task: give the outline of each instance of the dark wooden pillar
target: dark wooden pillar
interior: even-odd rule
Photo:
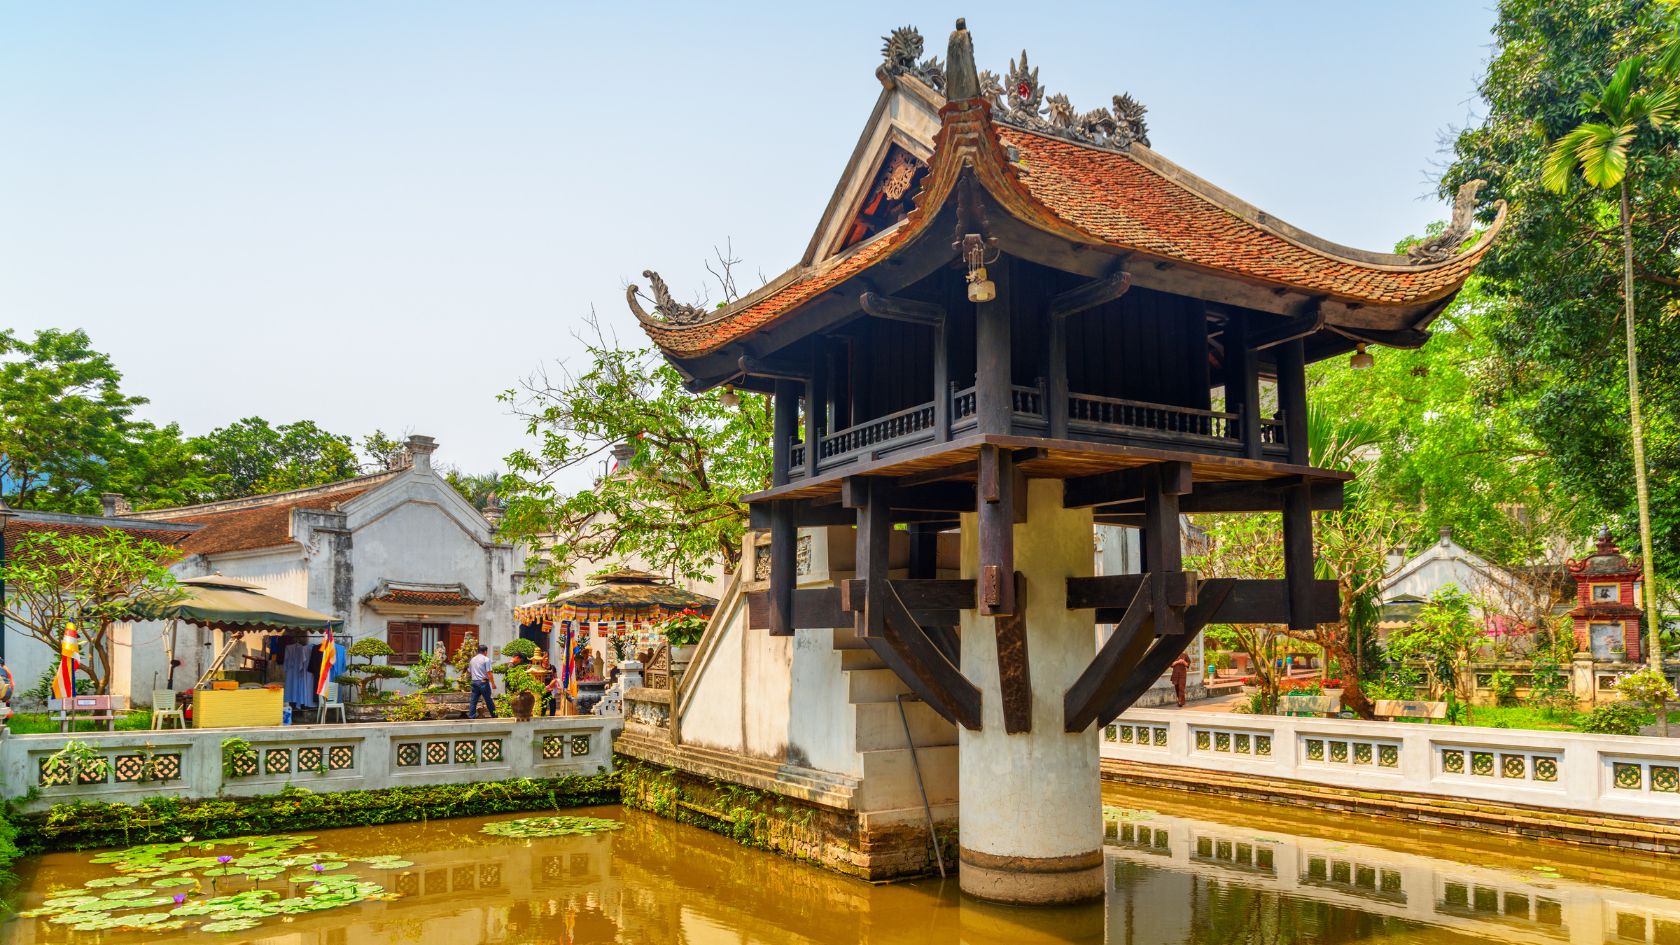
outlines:
[[[807,389],[805,420],[805,460],[804,464],[805,474],[808,479],[816,476],[822,436],[828,427],[828,363],[822,338],[812,338],[811,381]]]
[[[1045,375],[1047,392],[1045,408],[1048,414],[1049,430],[1051,438],[1066,438],[1068,434],[1068,401],[1069,393],[1066,318],[1053,312],[1049,316],[1047,346],[1047,371]]]
[[[859,635],[865,638],[883,633],[885,608],[880,599],[887,587],[890,538],[892,530],[890,500],[890,481],[873,477],[854,477],[844,480],[842,494],[844,505],[855,509],[857,518],[855,576],[865,582],[865,597],[863,609],[858,613],[857,626]]]
[[[988,270],[996,286],[996,296],[992,301],[976,305],[976,407],[979,433],[1009,433],[1013,417],[1011,303],[1008,259],[1002,257]]]
[[[1237,312],[1231,314],[1224,332],[1224,376],[1226,411],[1239,414],[1239,426],[1245,457],[1261,458],[1259,378],[1255,356],[1248,346],[1249,320],[1245,313]]]
[[[948,315],[942,315],[938,322],[932,326],[932,376],[935,434],[937,440],[943,442],[951,438],[951,409],[949,371]]]
[[[1189,478],[1186,463],[1164,463],[1150,469],[1144,480],[1144,507],[1145,523],[1143,537],[1145,567],[1151,581],[1151,608],[1156,634],[1162,636],[1174,635],[1182,632],[1182,611],[1170,606],[1182,602],[1169,599],[1169,587],[1174,586],[1172,576],[1183,572],[1183,562],[1180,523],[1180,497]]]
[[[912,579],[933,579],[937,577],[938,538],[938,526],[928,523],[912,523],[908,525],[909,541],[909,559],[908,576]]]
[[[789,481],[789,465],[790,449],[798,427],[798,403],[800,384],[791,380],[776,380],[774,388],[773,405],[772,458],[772,485],[783,485]]]
[[[986,443],[980,447],[978,459],[978,513],[979,613],[985,617],[1015,613],[1015,599],[1013,530],[1016,520],[1016,502],[1026,502],[1026,495],[1017,495],[1012,454],[1007,450]]]
[[[1283,532],[1285,577],[1288,607],[1289,629],[1300,630],[1311,629],[1317,623],[1312,607],[1312,593],[1314,577],[1314,554],[1310,487],[1304,483],[1287,487],[1283,493]]]
[[[798,539],[794,513],[795,502],[789,500],[773,501],[771,506],[769,598],[769,633],[773,636],[792,636],[795,629],[793,622],[794,597],[797,580],[796,548]]]
[[[1304,465],[1309,462],[1308,414],[1303,340],[1297,339],[1280,344],[1276,350],[1278,396],[1282,416],[1289,462]]]

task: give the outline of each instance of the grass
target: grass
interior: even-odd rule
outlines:
[[[1567,709],[1548,709],[1531,706],[1495,706],[1479,705],[1472,707],[1468,720],[1461,724],[1479,727],[1556,731],[1578,731],[1577,725],[1583,717],[1582,713]],[[1447,725],[1444,721],[1397,718],[1394,722],[1440,725]]]
[[[7,720],[7,727],[12,734],[55,734],[59,732],[59,724],[50,713],[17,713]],[[149,710],[132,710],[118,717],[115,728],[119,731],[146,730],[150,728],[151,714]],[[78,722],[74,728],[77,732],[105,731],[105,722]]]

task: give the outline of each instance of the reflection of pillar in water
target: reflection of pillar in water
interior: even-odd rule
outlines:
[[[1089,509],[1063,509],[1061,481],[1029,480],[1026,495],[1014,499],[1027,505],[1026,522],[1014,526],[1014,567],[1024,578],[1024,597],[1016,606],[1024,621],[1031,700],[1031,730],[1010,734],[1004,727],[996,618],[980,616],[978,610],[962,610],[961,669],[982,693],[982,725],[979,731],[959,729],[961,888],[969,894],[998,901],[1044,904],[1073,902],[1099,897],[1103,891],[1098,733],[1094,725],[1074,735],[1063,731],[1063,696],[1095,655],[1094,611],[1066,609],[1066,578],[1093,574],[1092,515]],[[972,579],[979,574],[979,530],[976,514],[963,515],[962,575]]]

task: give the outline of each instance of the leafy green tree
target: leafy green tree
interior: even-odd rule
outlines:
[[[1548,190],[1565,194],[1577,169],[1591,187],[1617,193],[1623,273],[1622,284],[1630,424],[1641,547],[1653,548],[1636,334],[1634,242],[1628,180],[1631,150],[1641,137],[1649,138],[1680,117],[1680,92],[1665,75],[1650,89],[1640,89],[1645,60],[1640,55],[1621,61],[1611,79],[1583,101],[1589,113],[1602,120],[1586,120],[1554,142],[1544,164],[1543,181]],[[1662,664],[1656,586],[1651,555],[1644,557],[1644,589],[1649,625],[1649,661],[1659,671]]]
[[[1389,635],[1388,654],[1391,659],[1419,663],[1424,670],[1432,698],[1455,687],[1466,700],[1471,690],[1468,665],[1485,638],[1483,627],[1471,610],[1471,600],[1460,588],[1450,584],[1436,591],[1421,609],[1415,622],[1410,626],[1395,630]]]
[[[535,583],[554,585],[576,565],[639,557],[654,568],[698,578],[719,561],[731,571],[738,563],[747,520],[741,496],[768,486],[770,469],[770,414],[764,398],[747,394],[728,406],[718,391],[696,396],[685,389],[677,372],[651,349],[624,349],[593,325],[594,337],[584,341],[589,362],[583,371],[553,378],[541,373],[501,396],[525,422],[527,434],[538,442],[510,455],[503,536],[527,542],[536,550],[528,564]],[[570,471],[605,462],[614,447],[622,447],[623,461],[600,476],[593,487],[565,494],[563,480]]]
[[[99,510],[98,494],[106,490],[113,464],[129,454],[131,414],[145,399],[126,395],[120,390],[121,374],[107,355],[94,350],[86,332],[45,329],[26,341],[10,331],[0,332],[0,495],[13,507],[54,511],[91,513]]]
[[[1652,62],[1671,52],[1672,5],[1643,0],[1500,0],[1492,57],[1480,87],[1487,118],[1458,134],[1455,161],[1442,180],[1443,195],[1469,179],[1486,179],[1484,196],[1509,202],[1511,219],[1479,270],[1486,294],[1499,300],[1488,312],[1486,334],[1502,366],[1497,380],[1551,462],[1560,494],[1623,526],[1637,518],[1637,483],[1626,473],[1633,465],[1626,347],[1628,250],[1640,309],[1659,315],[1632,320],[1638,350],[1665,352],[1680,349],[1680,255],[1675,252],[1680,205],[1680,163],[1672,127],[1638,130],[1622,145],[1620,134],[1582,136],[1608,146],[1593,162],[1595,176],[1614,169],[1614,150],[1625,149],[1626,171],[1614,189],[1580,188],[1561,199],[1545,185],[1552,141],[1580,126],[1583,118],[1614,128],[1623,122],[1606,116],[1605,104],[1627,119],[1637,87],[1607,95],[1602,81],[1637,56]],[[1639,365],[1644,447],[1651,499],[1650,538],[1643,549],[1659,580],[1646,582],[1672,600],[1680,564],[1680,360],[1658,356]],[[1621,194],[1625,187],[1627,212],[1624,225]]]
[[[503,484],[503,475],[494,472],[481,474],[467,473],[453,467],[448,467],[443,470],[443,479],[476,509],[482,511],[488,507],[492,501],[497,501]]]
[[[95,533],[30,532],[9,549],[0,577],[6,588],[3,609],[7,621],[57,654],[66,625],[74,623],[83,642],[81,665],[99,692],[108,692],[111,657],[109,633],[112,624],[124,619],[137,599],[158,607],[179,599],[183,593],[165,564],[179,555],[174,547],[113,529]]]
[[[351,438],[326,431],[308,419],[275,427],[261,417],[248,417],[190,441],[214,483],[212,499],[226,499],[318,485],[357,476],[361,472]]]

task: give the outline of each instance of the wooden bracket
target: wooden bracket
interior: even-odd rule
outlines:
[[[1144,575],[1132,599],[1114,630],[1087,667],[1069,688],[1064,697],[1064,730],[1070,733],[1082,732],[1097,718],[1106,696],[1124,681],[1146,651],[1153,637],[1152,633],[1145,632],[1146,623],[1152,615],[1153,597],[1149,575]]]
[[[1013,538],[1017,504],[1024,504],[1025,496],[1017,496],[1012,454],[989,444],[980,446],[978,461],[978,552],[981,586],[980,615],[993,616],[1015,613],[1014,581],[1009,577],[1015,573]]]
[[[957,667],[912,617],[897,593],[887,581],[882,583],[870,600],[870,606],[878,609],[883,633],[865,638],[868,645],[918,696],[945,719],[973,731],[981,729],[981,695],[979,690]]]
[[[1106,725],[1134,703],[1168,668],[1207,624],[1211,615],[1219,611],[1235,582],[1228,579],[1210,579],[1204,583],[1198,594],[1199,603],[1184,614],[1185,632],[1177,635],[1156,637],[1153,644],[1134,664],[1129,674],[1100,701],[1094,720],[1098,726]]]
[[[994,617],[996,655],[998,663],[1001,705],[1005,730],[1008,734],[1029,733],[1032,728],[1032,691],[1025,619],[1025,583],[1022,575],[1017,571],[1013,576],[1016,613]]]
[[[1053,319],[1061,319],[1120,298],[1131,287],[1131,275],[1122,270],[1109,276],[1089,282],[1054,296],[1048,304],[1048,316]]]
[[[867,314],[875,317],[923,325],[936,326],[942,324],[946,316],[944,307],[936,304],[884,295],[872,291],[862,293],[859,299],[859,306]]]

